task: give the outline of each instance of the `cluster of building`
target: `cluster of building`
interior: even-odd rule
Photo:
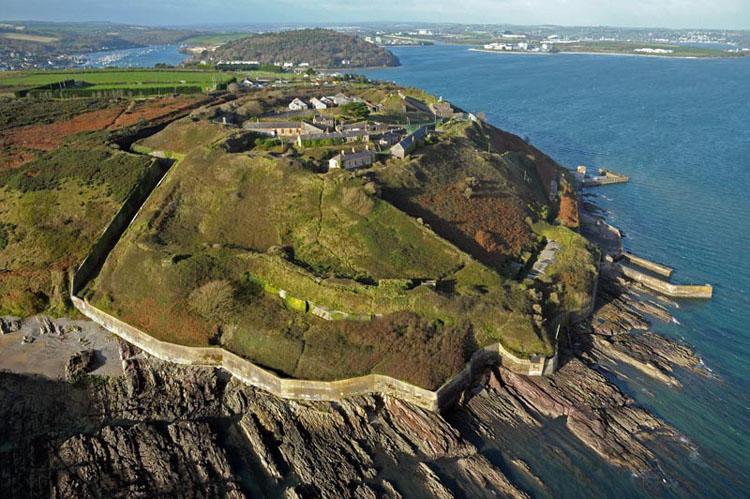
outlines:
[[[253,69],[259,67],[262,63],[257,60],[219,60],[216,64],[217,67],[229,67]],[[297,63],[289,62],[273,62],[273,66],[285,69],[290,69],[297,68],[306,69],[311,67],[310,63],[306,62]]]
[[[325,114],[324,109],[361,101],[372,111],[380,110],[383,106],[373,104],[358,97],[338,93],[332,96],[294,97],[287,106],[290,112],[280,113],[287,116],[286,120],[248,120],[241,124],[243,129],[259,135],[278,138],[280,142],[296,144],[299,148],[341,146],[345,147],[327,162],[328,169],[339,169],[352,170],[371,166],[378,156],[404,159],[424,143],[438,121],[449,119],[477,119],[473,115],[454,110],[450,103],[442,100],[428,104],[416,98],[399,93],[403,112],[412,117],[421,117],[422,121],[408,125],[379,122],[367,119],[353,122],[343,120],[334,114]],[[237,115],[232,115],[229,121],[223,116],[213,117],[218,122],[238,127]],[[296,111],[321,110],[296,121],[288,117],[303,114]]]
[[[645,47],[645,48],[634,49],[634,52],[642,54],[664,55],[665,54],[673,54],[674,50],[670,49],[656,48],[649,48]]]
[[[502,42],[492,42],[483,46],[484,50],[499,51],[505,51],[512,52],[510,51],[527,52],[548,52],[552,51],[554,44],[546,42],[537,43],[526,41],[520,41],[508,42],[504,41]]]
[[[293,99],[288,106],[289,110],[298,111],[313,109],[320,110],[345,105],[354,102],[365,102],[364,100],[354,97],[349,97],[342,93],[339,93],[333,96],[313,97],[306,101],[298,97]]]
[[[315,115],[311,121],[248,121],[243,124],[243,129],[295,143],[298,147],[310,147],[347,144],[352,147],[351,151],[342,151],[328,161],[328,169],[339,168],[349,170],[370,166],[375,161],[376,153],[401,159],[405,158],[421,145],[423,145],[429,130],[434,129],[434,124],[420,126],[409,134],[405,126],[397,124],[386,124],[367,120],[351,123],[338,122],[335,117],[323,115]],[[441,110],[451,109],[449,104],[445,103]]]

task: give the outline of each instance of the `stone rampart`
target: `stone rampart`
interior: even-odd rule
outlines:
[[[124,231],[136,215],[145,201],[160,182],[168,168],[168,163],[158,159],[153,159],[147,169],[143,179],[133,188],[127,198],[94,244],[86,257],[72,277],[71,284],[71,293],[75,295],[95,276],[109,253],[121,236]]]
[[[506,350],[498,343],[486,347],[475,352],[462,371],[457,374],[434,392],[385,375],[374,374],[334,381],[319,381],[282,378],[237,355],[218,347],[192,347],[161,341],[95,307],[80,297],[72,296],[73,305],[83,314],[106,329],[153,356],[162,360],[179,364],[221,367],[244,383],[257,387],[284,399],[334,401],[353,396],[371,393],[378,393],[393,396],[433,411],[439,411],[451,406],[472,383],[477,375],[487,367],[498,363],[515,372],[526,375],[537,376],[549,374],[556,368],[557,355],[551,358],[535,357],[528,359],[519,358]]]
[[[166,177],[169,166],[166,160],[154,159],[142,181],[135,187],[72,277],[71,284],[71,299],[74,306],[84,315],[111,332],[153,356],[162,360],[179,364],[220,367],[248,385],[254,386],[286,399],[333,401],[362,394],[377,393],[396,397],[432,411],[440,411],[452,405],[473,382],[478,374],[489,366],[499,364],[519,374],[534,376],[550,375],[557,367],[557,353],[554,357],[533,356],[526,360],[508,351],[499,343],[487,346],[475,352],[462,370],[434,392],[388,376],[375,374],[333,381],[319,381],[282,378],[235,354],[218,347],[192,347],[161,341],[90,304],[80,293],[89,281],[95,277],[110,252],[151,194]],[[327,310],[304,300],[305,310],[320,316],[340,317],[343,312]],[[283,299],[293,299],[281,290],[277,293]],[[357,316],[360,321],[366,318]]]

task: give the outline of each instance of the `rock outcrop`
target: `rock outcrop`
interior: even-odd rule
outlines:
[[[75,381],[81,376],[90,372],[94,366],[95,360],[95,351],[90,349],[73,354],[68,360],[65,366],[65,376],[68,381]]]

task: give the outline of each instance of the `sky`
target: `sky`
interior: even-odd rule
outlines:
[[[0,20],[107,21],[154,25],[286,22],[332,23],[374,21],[408,21],[515,24],[601,25],[643,27],[742,29],[750,29],[750,0],[436,0],[430,1],[388,0],[136,0],[0,0]]]

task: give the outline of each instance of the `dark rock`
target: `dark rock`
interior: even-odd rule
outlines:
[[[5,317],[7,318],[0,318],[0,334],[4,335],[16,332],[20,329],[21,322],[18,320]]]
[[[78,379],[83,375],[89,373],[94,368],[96,352],[93,350],[86,350],[73,354],[68,360],[65,367],[65,376],[67,381],[74,381]]]

